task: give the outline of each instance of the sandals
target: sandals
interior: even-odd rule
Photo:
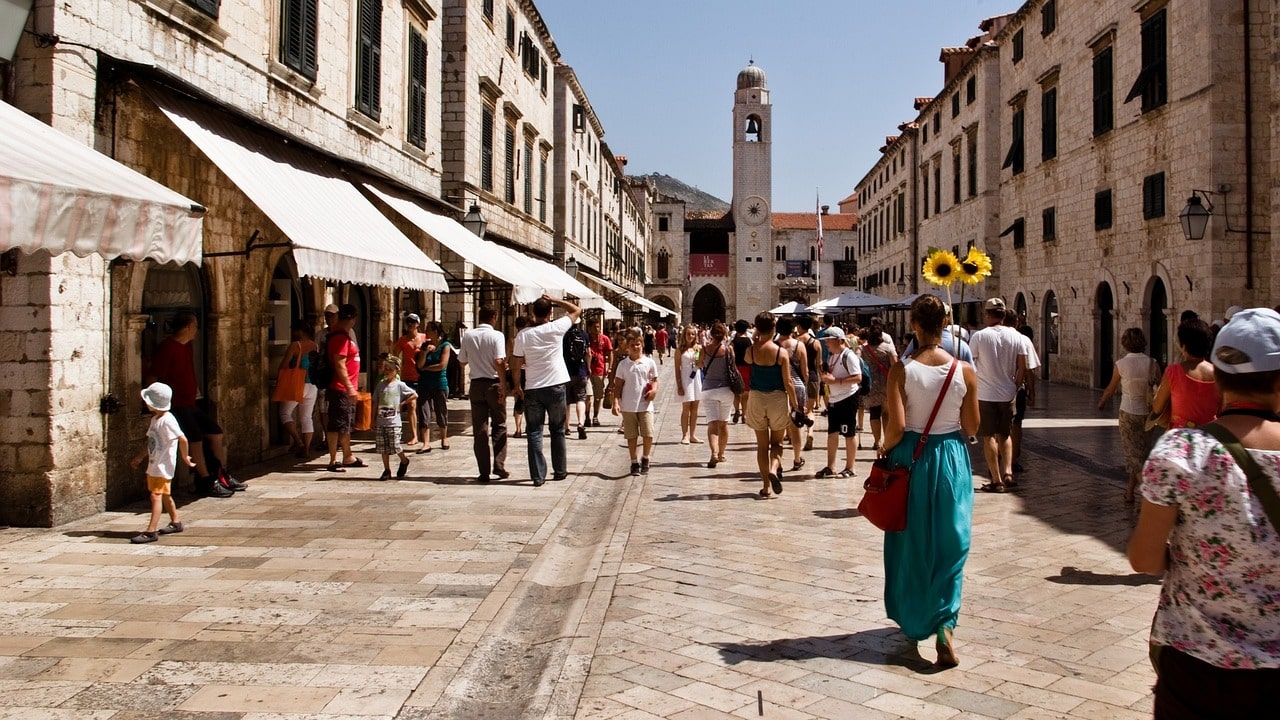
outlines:
[[[330,463],[326,468],[328,472],[337,473],[341,473],[346,472],[345,467],[344,467],[337,463]]]
[[[1017,486],[1017,482],[1014,477],[1011,473],[1004,475],[1003,480],[1003,485],[1007,488],[1011,489]]]
[[[416,452],[419,454],[430,453],[434,449],[428,446],[420,447]]]
[[[781,481],[781,468],[779,468],[779,472],[777,473],[770,474],[769,478],[770,484],[774,494],[780,495],[783,491],[783,487]]]
[[[758,494],[759,497],[766,499],[771,497],[769,490],[761,489]]]
[[[837,473],[829,467],[824,467],[813,476],[818,479],[822,479],[836,477]]]
[[[1009,492],[1007,486],[1001,482],[991,482],[983,485],[979,488],[979,492],[992,493],[999,493],[1001,494]]]
[[[343,463],[341,467],[348,468],[360,468],[367,467],[367,464],[363,460],[359,458],[355,458],[352,462],[348,463]]]
[[[849,468],[845,468],[838,473],[836,477],[845,478],[850,478],[855,477],[855,471]]]
[[[801,458],[794,462],[791,471],[799,471],[806,463],[806,458]]]

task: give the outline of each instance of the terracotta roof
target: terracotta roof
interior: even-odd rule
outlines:
[[[775,230],[817,230],[817,217],[814,212],[806,213],[772,213],[771,227]],[[851,230],[855,229],[857,225],[857,215],[852,213],[825,214],[822,219],[824,231]]]
[[[899,136],[897,135],[886,135],[885,138],[885,143],[886,147],[894,144],[898,140]]]
[[[851,202],[857,202],[859,193],[855,190],[852,194],[838,201],[837,205],[843,205],[847,204]]]
[[[968,54],[973,52],[973,48],[961,46],[962,47],[943,47],[940,51],[940,60],[952,55]]]
[[[913,108],[918,111],[932,102],[935,99],[932,97],[916,97],[913,104]]]

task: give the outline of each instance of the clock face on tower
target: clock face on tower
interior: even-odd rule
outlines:
[[[742,215],[742,220],[749,225],[760,225],[766,220],[769,211],[767,202],[763,198],[753,195],[746,198],[743,203],[741,211]]]

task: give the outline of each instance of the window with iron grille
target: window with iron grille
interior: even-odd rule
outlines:
[[[411,27],[409,34],[409,55],[407,124],[407,141],[421,149],[425,149],[426,141],[426,116],[427,46],[423,34],[415,27]]]
[[[1108,46],[1095,54],[1093,58],[1093,136],[1097,137],[1110,131],[1114,127],[1113,48]]]
[[[504,153],[505,166],[504,189],[504,198],[507,203],[514,204],[516,199],[516,135],[514,125],[508,125],[505,132]]]
[[[495,113],[493,108],[486,105],[482,108],[480,161],[480,183],[483,190],[490,191],[494,190],[494,167],[493,163],[494,157],[493,147],[494,143],[494,127]]]
[[[1111,189],[1106,189],[1095,193],[1094,207],[1095,221],[1095,230],[1104,230],[1113,227],[1113,210],[1112,193]]]
[[[358,16],[358,49],[356,73],[356,110],[377,121],[380,115],[381,40],[382,20],[382,0],[360,0]]]
[[[1009,168],[1015,176],[1024,171],[1024,109],[1020,107],[1013,112],[1011,124],[1011,144],[1002,164],[1002,168]]]
[[[1145,113],[1166,104],[1168,93],[1167,64],[1167,42],[1166,9],[1162,8],[1144,21],[1141,28],[1142,58],[1142,69],[1125,99],[1126,103],[1141,96],[1141,112]]]
[[[318,68],[317,51],[317,20],[318,0],[282,0],[281,7],[280,58],[283,64],[310,79],[315,80]]]
[[[1057,115],[1056,88],[1047,88],[1042,93],[1041,113],[1042,147],[1042,162],[1056,157],[1057,152]]]
[[[1056,239],[1056,207],[1051,207],[1042,210],[1042,240],[1049,241]]]
[[[1165,174],[1161,172],[1145,177],[1143,181],[1143,220],[1148,220],[1165,216],[1166,211],[1165,194]]]

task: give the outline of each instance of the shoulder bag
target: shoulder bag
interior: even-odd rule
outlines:
[[[300,368],[301,350],[299,344],[299,351],[287,366],[279,369],[276,382],[271,399],[276,402],[300,402],[303,398],[303,387],[307,373],[306,369]],[[289,352],[294,350],[291,344]]]
[[[726,374],[729,387],[734,395],[738,395],[744,392],[746,388],[744,380],[737,368],[735,355],[730,348],[726,348],[725,356],[726,368]]]
[[[858,506],[859,513],[878,528],[887,532],[898,532],[906,529],[911,465],[894,467],[887,456],[874,461],[869,477],[864,484],[865,493]],[[918,460],[927,443],[930,431],[951,384],[958,363],[954,358],[929,418],[913,452],[912,463]]]

